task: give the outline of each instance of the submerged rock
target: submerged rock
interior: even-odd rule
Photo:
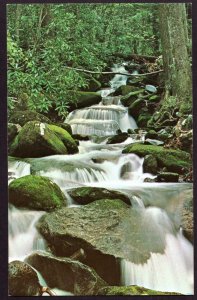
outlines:
[[[167,171],[174,172],[181,174],[183,173],[191,167],[191,158],[190,154],[184,151],[171,149],[167,149],[161,146],[148,145],[140,144],[131,144],[129,145],[123,149],[123,153],[133,153],[141,157],[145,157],[147,155],[152,155],[157,159],[158,165],[160,168],[166,167]]]
[[[45,116],[41,114],[34,111],[24,110],[26,111],[15,111],[11,116],[9,119],[9,122],[12,123],[18,124],[22,126],[24,126],[27,122],[32,121],[36,121],[48,123],[51,123],[51,121]]]
[[[75,153],[78,149],[75,142],[67,131],[57,126],[38,122],[36,121],[31,121],[26,123],[14,140],[10,148],[10,155],[18,157],[41,157],[50,155],[59,154]]]
[[[131,202],[128,196],[124,195],[124,194],[117,191],[105,189],[106,188],[90,187],[81,187],[68,191],[69,195],[73,198],[73,200],[79,203],[80,204],[87,204],[97,200],[107,199],[111,199],[111,200],[115,199],[119,199],[128,204],[131,205]]]
[[[132,296],[139,295],[181,295],[181,294],[173,292],[162,292],[153,290],[138,286],[134,285],[130,285],[132,286],[111,286],[102,288],[99,290],[97,295],[117,296],[121,296],[132,295]]]
[[[37,210],[44,210],[49,211],[67,204],[66,203],[66,199],[59,186],[47,178],[40,176],[28,175],[23,177],[16,179],[10,183],[9,188],[9,202],[13,204],[18,207],[20,207]]]
[[[9,291],[9,295],[12,296],[35,296],[40,294],[41,287],[38,278],[37,274],[33,268],[28,264],[21,261],[16,261],[9,263],[8,279]]]
[[[80,262],[69,258],[65,258],[57,257],[49,253],[41,251],[35,251],[24,260],[31,265],[41,273],[47,284],[51,288],[57,288],[68,291],[76,295],[95,295],[101,287],[103,287],[107,285],[98,275],[93,269],[87,266]]]
[[[46,215],[42,216],[37,225],[38,230],[48,242],[54,253],[59,256],[69,256],[80,248],[84,249],[87,256],[84,263],[94,268],[99,275],[107,282],[111,285],[117,285],[120,281],[120,270],[119,259],[123,258],[138,264],[144,264],[150,257],[150,253],[163,253],[165,246],[165,241],[162,240],[161,233],[150,218],[144,218],[142,222],[142,214],[133,209],[120,200],[104,200],[106,199],[93,202],[84,206],[76,207],[64,207]],[[146,239],[148,233],[149,239]]]

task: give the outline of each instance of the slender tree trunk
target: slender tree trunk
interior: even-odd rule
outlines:
[[[190,65],[188,52],[187,47],[188,43],[187,24],[185,9],[185,4],[176,3],[174,4],[162,4],[158,6],[159,8],[160,25],[161,41],[163,56],[164,70],[165,74],[166,92],[166,98],[170,95],[176,97],[177,101],[177,107],[183,110],[187,103],[192,101],[192,90],[191,69]]]

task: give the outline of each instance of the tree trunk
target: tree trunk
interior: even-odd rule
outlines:
[[[16,40],[19,45],[20,35],[20,21],[21,13],[22,5],[20,4],[16,4],[16,19],[15,24],[16,36]]]
[[[170,96],[176,97],[176,103],[178,108],[183,111],[188,104],[191,105],[192,99],[192,90],[191,69],[190,65],[188,52],[187,48],[188,42],[187,26],[187,22],[185,10],[185,4],[179,3],[173,4],[160,4],[159,6],[160,29],[162,50],[163,54],[164,71],[165,75],[166,99]]]

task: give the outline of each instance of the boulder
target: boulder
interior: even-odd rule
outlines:
[[[148,112],[143,112],[142,114],[141,112],[136,121],[136,122],[139,127],[143,128],[147,127],[147,124],[150,119],[151,119],[152,115]]]
[[[17,135],[20,130],[21,130],[21,126],[18,124],[8,123],[8,144],[10,145],[11,143]]]
[[[28,175],[23,177],[16,179],[11,182],[9,186],[9,202],[13,204],[18,207],[21,207],[36,210],[43,210],[50,211],[61,206],[66,205],[66,199],[64,195],[58,185],[53,182],[45,177],[32,175]]]
[[[53,125],[49,125],[45,123],[41,123],[37,121],[31,121],[26,123],[16,137],[11,145],[9,155],[17,157],[40,157],[52,155],[59,154],[75,153],[78,149],[75,142],[67,131],[57,126]]]
[[[158,174],[157,177],[157,182],[178,182],[179,178],[179,174],[170,172],[162,172]]]
[[[84,206],[76,207],[64,207],[53,212],[43,215],[37,224],[37,228],[42,235],[47,241],[54,253],[59,256],[70,256],[80,248],[84,249],[87,256],[84,263],[90,266],[110,285],[117,285],[120,281],[120,268],[119,259],[124,259],[139,264],[145,263],[150,257],[151,253],[163,253],[165,248],[165,239],[161,239],[161,232],[155,224],[154,220],[142,216],[141,213],[133,209],[122,201],[116,199],[112,200],[105,199],[98,200]],[[150,239],[146,239],[148,233]]]
[[[107,144],[115,144],[124,142],[129,136],[128,133],[123,132],[123,133],[118,134],[108,138]]]
[[[94,92],[99,91],[97,90],[101,89],[101,83],[93,77],[91,77],[89,81],[89,85],[87,90],[86,88],[87,91]]]
[[[157,139],[158,137],[158,133],[154,130],[150,130],[146,133],[145,138],[146,139]]]
[[[115,199],[119,199],[128,204],[131,205],[131,201],[130,201],[129,197],[124,194],[117,191],[105,189],[106,188],[90,187],[78,187],[80,188],[73,189],[69,191],[68,192],[72,199],[78,203],[81,204],[88,204],[94,201],[98,200],[107,199],[111,199],[111,200]]]
[[[127,146],[123,149],[123,153],[133,153],[141,157],[145,157],[147,155],[152,155],[157,159],[158,165],[160,168],[166,167],[167,171],[174,172],[178,172],[176,173],[181,174],[183,173],[190,168],[192,163],[191,160],[191,155],[188,153],[184,151],[171,149],[167,149],[161,146],[149,145],[140,144],[134,143],[136,144],[131,144]]]
[[[150,155],[147,155],[144,157],[143,170],[146,174],[147,173],[156,174],[158,171],[158,166],[157,159],[153,156],[155,155],[148,154]]]
[[[128,93],[136,92],[139,88],[136,87],[131,85],[123,85],[119,87],[113,94],[115,96],[123,95],[124,96],[130,94]]]
[[[28,264],[21,261],[15,261],[10,262],[9,264],[8,276],[9,294],[11,296],[35,296],[40,294],[41,287],[38,278],[37,274],[33,268]]]
[[[139,116],[142,111],[142,110],[145,106],[145,100],[143,99],[139,99],[135,100],[132,104],[131,103],[128,109],[129,114],[135,118],[139,117]]]
[[[129,107],[131,104],[137,100],[139,96],[143,94],[144,90],[145,89],[138,89],[135,91],[133,91],[125,95],[126,96],[121,97],[121,103],[125,106]]]
[[[24,126],[27,122],[32,121],[36,121],[48,123],[51,123],[51,121],[45,116],[41,114],[34,111],[24,110],[26,111],[15,111],[11,116],[9,119],[10,124],[11,123],[18,124],[22,126]]]
[[[97,295],[114,296],[127,296],[132,295],[130,296],[141,295],[181,295],[181,294],[173,292],[162,292],[153,290],[138,286],[134,285],[130,285],[132,286],[112,286],[104,287],[99,290]]]
[[[93,92],[77,91],[75,94],[76,100],[77,98],[76,103],[70,106],[70,111],[71,111],[77,108],[82,108],[90,106],[96,104],[98,104],[102,99],[101,95],[99,93]]]
[[[62,128],[67,131],[71,136],[72,134],[72,129],[70,124],[66,123],[60,123],[56,124],[56,125]]]
[[[78,148],[76,143],[75,141],[69,133],[64,129],[58,126],[49,124],[47,127],[49,129],[53,132],[58,136],[65,146],[68,152],[68,154],[73,154],[78,152]]]
[[[41,251],[35,251],[24,260],[28,263],[41,273],[47,284],[51,288],[57,288],[63,290],[69,291],[75,295],[79,295],[83,296],[88,295],[95,295],[101,287],[103,287],[107,285],[98,275],[93,269],[87,266],[80,262],[69,258],[65,258],[57,257],[49,253]]]

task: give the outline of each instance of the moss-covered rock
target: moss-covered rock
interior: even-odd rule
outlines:
[[[13,112],[13,113],[9,119],[10,124],[11,123],[20,124],[18,125],[24,126],[27,122],[32,121],[37,121],[41,122],[50,123],[51,121],[45,116],[41,114],[34,111],[24,110],[26,111],[17,111]]]
[[[129,92],[130,93],[126,94],[122,97],[121,98],[121,103],[125,106],[129,107],[131,105],[137,100],[139,96],[143,94],[144,90],[145,89],[140,89],[138,88],[137,90]]]
[[[9,293],[10,296],[35,296],[40,294],[40,291],[41,287],[38,278],[37,274],[33,268],[28,264],[21,261],[12,261],[9,265],[8,277]]]
[[[68,133],[72,135],[72,129],[70,124],[66,123],[59,123],[57,124],[53,124],[60,127],[67,131]]]
[[[157,95],[150,95],[148,98],[150,102],[156,102],[156,103],[160,101],[160,97]]]
[[[130,199],[124,194],[117,191],[110,190],[102,188],[92,187],[81,187],[68,191],[69,195],[73,198],[73,200],[80,204],[87,204],[97,200],[108,199],[119,199],[130,205],[131,203]]]
[[[11,145],[9,155],[17,157],[40,157],[52,155],[57,154],[61,154],[74,153],[78,151],[77,145],[70,135],[67,131],[57,126],[38,122],[36,121],[27,122],[16,137]]]
[[[130,93],[134,93],[140,89],[136,87],[131,85],[123,85],[119,87],[113,94],[114,96],[118,96],[120,95],[125,96],[129,94]]]
[[[86,88],[87,91],[94,92],[99,91],[97,90],[101,89],[101,83],[93,77],[91,77],[89,81],[89,85],[87,90]]]
[[[10,183],[9,188],[9,202],[13,204],[18,207],[21,207],[36,210],[43,210],[50,211],[61,206],[66,205],[66,199],[63,193],[57,184],[45,177],[32,175],[29,175],[16,179]]]
[[[142,110],[145,106],[146,105],[144,99],[139,99],[135,100],[132,104],[131,103],[128,109],[129,114],[135,118],[139,117],[140,114]]]
[[[150,155],[147,155],[144,157],[143,170],[146,174],[147,173],[156,174],[158,171],[158,166],[157,159],[153,156],[155,155],[148,154]]]
[[[158,174],[157,177],[157,182],[178,182],[179,178],[179,174],[170,172],[162,172]]]
[[[157,139],[158,137],[158,133],[154,130],[150,130],[146,133],[145,138],[148,139]]]
[[[152,115],[148,112],[143,112],[142,114],[141,112],[136,121],[136,122],[139,127],[143,128],[147,127],[148,121],[151,119]]]
[[[153,155],[157,160],[159,168],[160,167],[166,167],[167,170],[171,172],[176,172],[180,174],[184,173],[185,171],[191,167],[191,158],[190,154],[184,151],[171,149],[167,149],[161,146],[139,144],[135,143],[137,144],[131,144],[126,147],[123,149],[123,153],[134,153],[139,156],[141,157],[145,157],[147,155]]]
[[[93,269],[82,263],[78,261],[67,258],[57,257],[53,255],[46,252],[40,251],[35,251],[24,260],[27,262],[40,272],[44,278],[47,284],[51,288],[57,288],[68,291],[76,295],[95,295],[101,287],[103,287],[107,285],[98,275]]]
[[[181,295],[181,294],[173,292],[162,292],[153,290],[138,286],[134,285],[130,286],[113,286],[105,287],[100,289],[97,295],[118,296],[127,296],[132,295],[130,296],[141,295]]]
[[[48,128],[57,135],[64,144],[65,145],[68,152],[68,154],[73,154],[78,152],[78,148],[76,143],[75,141],[69,133],[64,129],[58,126],[49,124],[45,126]]]

